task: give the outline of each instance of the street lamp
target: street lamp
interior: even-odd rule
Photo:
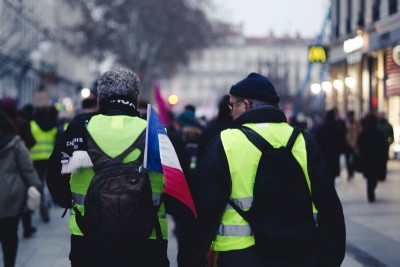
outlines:
[[[339,79],[337,79],[333,81],[333,87],[337,90],[342,90],[344,87],[343,81]]]
[[[178,96],[173,94],[174,95],[170,95],[168,98],[168,103],[172,106],[178,103],[179,99],[179,98]]]
[[[329,81],[323,81],[321,85],[323,90],[326,92],[328,92],[332,90],[332,83]]]
[[[315,95],[319,94],[321,91],[321,85],[318,83],[314,83],[312,84],[311,84],[310,88],[312,93]]]
[[[353,77],[349,76],[345,78],[345,85],[350,88],[355,88],[356,84],[356,79]]]
[[[82,98],[86,99],[87,98],[91,95],[91,92],[89,88],[84,88],[81,90],[81,94]]]

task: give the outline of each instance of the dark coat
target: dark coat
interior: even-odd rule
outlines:
[[[366,178],[369,179],[384,180],[386,175],[387,150],[387,146],[385,138],[381,131],[375,126],[367,128],[361,133],[358,139],[359,161],[361,171]]]
[[[324,155],[328,171],[329,171],[331,179],[339,175],[340,171],[340,166],[339,162],[340,154],[344,153],[346,144],[345,135],[345,131],[335,119],[332,114],[327,114],[327,118],[318,130],[315,137]]]
[[[34,185],[39,191],[41,187],[41,183],[37,174],[33,166],[33,164],[28,151],[24,143],[19,136],[8,134],[0,133],[0,214],[0,218],[13,217],[18,216],[21,212],[23,207],[24,207],[27,195],[27,188]]]
[[[186,240],[191,242],[181,247],[190,247],[192,251],[185,251],[188,255],[182,259],[187,258],[189,263],[180,262],[181,266],[204,266],[204,256],[209,248],[212,241],[215,237],[231,191],[231,179],[227,160],[220,136],[218,134],[209,144],[200,163],[194,189],[195,200],[198,211],[198,221],[193,223],[192,227],[184,235],[193,237]],[[314,202],[319,212],[318,219],[318,227],[320,235],[319,254],[320,266],[340,266],[345,254],[345,227],[342,207],[333,185],[327,177],[322,154],[318,147],[308,134],[304,134],[307,150],[307,157]],[[277,108],[260,108],[247,112],[235,120],[235,124],[241,125],[245,123],[286,122],[285,114]]]
[[[200,159],[203,155],[206,147],[212,138],[217,135],[222,131],[232,126],[233,126],[232,120],[226,120],[219,118],[217,118],[209,123],[209,124],[203,131],[198,140],[198,147],[197,154]]]

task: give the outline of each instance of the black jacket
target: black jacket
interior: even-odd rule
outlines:
[[[194,222],[190,233],[185,233],[193,238],[186,238],[192,242],[186,246],[191,246],[193,250],[186,252],[192,254],[184,258],[192,260],[190,264],[181,263],[181,266],[204,266],[204,256],[216,234],[231,191],[231,181],[228,164],[221,140],[220,134],[211,141],[206,150],[203,159],[200,163],[194,186],[195,192],[195,199],[198,210],[199,217],[197,222]],[[308,167],[309,174],[312,185],[312,198],[319,212],[318,219],[318,226],[320,238],[320,251],[319,256],[320,266],[340,266],[345,254],[345,229],[344,218],[341,204],[336,192],[333,184],[327,177],[325,165],[321,151],[309,134],[303,133],[306,142]],[[235,120],[235,124],[240,125],[245,123],[280,122],[286,122],[286,118],[283,112],[276,107],[261,107],[250,110]]]

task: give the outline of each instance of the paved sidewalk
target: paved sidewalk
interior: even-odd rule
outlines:
[[[400,267],[400,161],[390,161],[387,181],[379,184],[376,192],[377,200],[374,204],[367,203],[366,192],[366,184],[361,174],[357,174],[351,182],[347,182],[346,178],[347,174],[344,169],[336,187],[343,206],[345,215],[347,231],[347,252],[342,267]],[[16,267],[65,267],[70,266],[68,257],[70,245],[68,227],[68,218],[60,218],[63,210],[59,208],[51,208],[51,220],[48,225],[41,222],[37,213],[33,217],[34,225],[38,226],[38,232],[30,239],[22,239],[22,229],[20,229],[20,241]],[[176,239],[170,238],[168,255],[171,262],[171,267],[176,267]],[[0,260],[2,263],[2,254],[0,250]],[[173,224],[170,224],[170,232],[173,228]]]
[[[388,170],[387,181],[379,183],[376,192],[376,203],[367,203],[366,182],[362,175],[357,173],[353,180],[347,183],[347,174],[345,170],[342,170],[342,175],[336,187],[344,209],[347,232],[347,244],[346,257],[342,267],[356,267],[360,266],[371,267],[400,267],[400,161],[390,161],[388,164]]]

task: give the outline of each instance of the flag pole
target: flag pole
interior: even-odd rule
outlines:
[[[146,170],[147,168],[147,162],[148,156],[147,158],[148,150],[148,136],[149,130],[148,132],[149,122],[149,118],[150,114],[151,104],[148,104],[147,107],[147,114],[146,122],[147,120],[146,131],[146,137],[145,142],[144,157],[143,166]]]

